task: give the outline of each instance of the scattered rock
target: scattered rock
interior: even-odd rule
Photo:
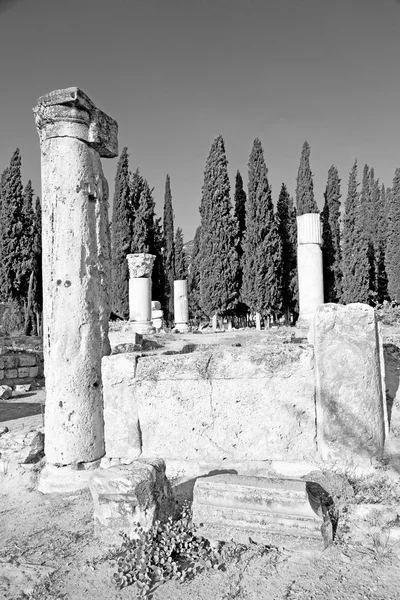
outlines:
[[[12,397],[12,388],[6,385],[0,385],[0,399],[5,400],[7,400]]]
[[[30,383],[28,384],[15,385],[15,392],[16,394],[20,394],[25,393],[31,390],[31,385]]]

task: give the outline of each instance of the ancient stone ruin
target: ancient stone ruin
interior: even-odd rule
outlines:
[[[374,310],[366,305],[323,305],[323,292],[320,215],[308,214],[298,217],[298,258],[301,331],[283,338],[260,335],[248,344],[223,342],[197,342],[195,336],[177,351],[147,344],[147,351],[141,336],[154,333],[152,318],[160,325],[161,309],[151,302],[151,276],[155,256],[147,254],[129,254],[129,342],[111,350],[108,333],[110,274],[110,241],[108,235],[108,188],[102,172],[101,157],[111,158],[117,156],[117,124],[76,87],[42,96],[34,110],[42,151],[44,290],[44,354],[47,395],[45,433],[46,468],[41,473],[39,489],[44,492],[71,490],[89,485],[94,499],[96,533],[110,540],[119,530],[131,534],[137,520],[145,526],[170,509],[172,498],[166,475],[197,479],[194,488],[194,519],[211,527],[267,529],[270,535],[314,539],[318,533],[323,515],[319,507],[312,507],[306,484],[301,479],[323,463],[325,468],[365,468],[385,454],[390,425],[385,395],[384,353]],[[188,332],[187,282],[175,281],[175,329]],[[389,417],[397,422],[393,409]],[[217,477],[199,478],[214,473]]]

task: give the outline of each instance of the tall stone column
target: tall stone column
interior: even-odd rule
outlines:
[[[183,332],[189,331],[189,326],[188,324],[189,320],[188,305],[187,284],[187,280],[174,280],[174,307],[175,327],[178,331]]]
[[[151,319],[151,293],[152,289],[151,274],[156,256],[145,253],[139,253],[137,254],[128,254],[127,257],[130,279],[129,280],[129,320],[133,331],[140,334],[150,334],[155,332]]]
[[[108,230],[108,186],[104,177],[100,157],[111,158],[117,156],[117,123],[97,108],[79,88],[69,88],[52,92],[40,98],[34,112],[41,147],[43,246],[43,328],[46,389],[45,441],[46,466],[39,485],[42,492],[75,489],[82,486],[72,476],[98,464],[104,453],[104,437],[101,358],[111,352],[108,337],[110,266],[110,242]]]
[[[309,213],[297,217],[297,236],[298,240],[297,255],[299,298],[299,318],[297,324],[298,327],[302,327],[309,328],[318,306],[324,303],[323,276],[322,249],[321,251],[322,238],[321,223],[319,213]]]

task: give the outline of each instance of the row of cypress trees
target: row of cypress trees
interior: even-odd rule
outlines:
[[[35,196],[31,181],[23,188],[21,172],[21,155],[18,147],[12,155],[9,166],[2,172],[0,183],[0,302],[14,303],[24,315],[24,325],[25,333],[35,335],[39,333],[40,327],[40,316],[42,312],[42,283],[41,206],[39,197]]]

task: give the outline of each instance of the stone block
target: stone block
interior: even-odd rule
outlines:
[[[5,378],[8,379],[13,379],[18,377],[18,370],[16,369],[6,369],[5,372]]]
[[[395,456],[400,456],[400,392],[399,388],[400,380],[400,348],[391,342],[390,344],[384,344],[384,358],[385,368],[386,396],[388,419],[388,436],[385,442],[385,453]]]
[[[161,310],[161,303],[158,301],[152,301],[151,304],[151,308],[152,312],[157,310]]]
[[[174,511],[174,500],[171,487],[165,475],[165,463],[160,458],[149,461],[138,460],[129,465],[122,465],[98,470],[91,475],[89,485],[94,504],[94,521],[95,535],[109,545],[120,544],[121,540],[120,534],[125,533],[131,538],[135,537],[135,529],[138,524],[147,531],[156,519],[162,519]]]
[[[381,359],[380,339],[374,309],[365,304],[350,304],[346,306],[326,303],[317,309],[314,327],[314,341],[316,365],[316,401],[318,448],[324,459],[343,463],[347,462],[354,463],[361,462],[374,456],[378,457],[383,453],[385,433],[385,411],[382,384],[383,365]]]
[[[4,385],[0,385],[0,399],[5,400],[7,400],[12,397],[12,389],[10,386]]]
[[[29,367],[34,366],[37,364],[37,360],[35,355],[33,354],[26,354],[28,355],[23,355],[19,357],[19,366],[22,367]]]
[[[29,377],[30,375],[30,371],[29,367],[19,367],[18,370],[18,377],[20,378]]]
[[[137,364],[136,377],[131,393],[137,407],[144,457],[160,454],[167,459],[202,460],[308,460],[315,454],[316,446],[313,351],[311,347],[270,346],[254,348],[224,348],[181,355],[168,355],[140,357]]]
[[[163,326],[163,319],[161,318],[157,318],[152,320],[152,324],[155,329],[161,329]]]
[[[19,463],[24,463],[26,464],[38,462],[44,455],[44,435],[42,431],[33,430],[27,433],[25,432],[17,432],[9,431],[0,436],[0,454],[3,460],[5,459]]]
[[[105,356],[102,361],[102,373],[103,385],[105,436],[106,455],[111,458],[137,458],[141,453],[141,434],[138,417],[137,406],[137,400],[134,396],[134,386],[136,371],[137,355],[130,353]]]
[[[22,394],[27,392],[30,391],[31,387],[31,386],[30,382],[29,384],[24,384],[16,385],[15,388],[15,393],[18,394]]]
[[[36,377],[40,374],[40,370],[39,366],[29,367],[29,377]]]
[[[269,544],[289,546],[307,544],[307,540],[317,540],[322,550],[323,546],[321,531],[322,520],[313,509],[308,494],[306,482],[287,478],[268,478],[222,474],[209,477],[201,477],[196,480],[193,493],[193,521],[198,533],[207,537],[213,537],[215,528],[223,531],[224,539],[233,539],[241,542],[243,532],[254,539]]]
[[[9,369],[14,368],[18,366],[18,356],[16,355],[7,355],[3,357],[2,361],[4,365],[4,369]]]
[[[0,380],[3,379],[5,374],[3,369],[0,369]]]

